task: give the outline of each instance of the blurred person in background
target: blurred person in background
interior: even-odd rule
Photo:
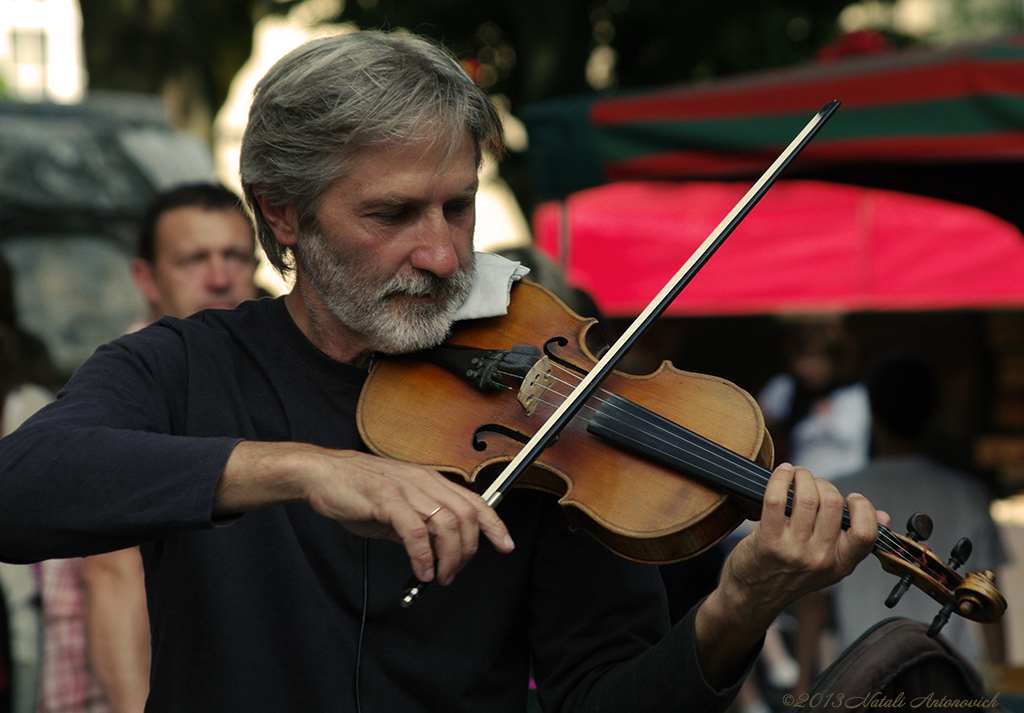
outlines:
[[[801,464],[819,476],[833,480],[864,466],[868,458],[870,442],[870,411],[866,389],[859,377],[857,343],[839,319],[813,318],[795,325],[795,331],[787,346],[788,371],[772,377],[756,397],[776,446],[777,458]]]
[[[252,224],[238,196],[220,184],[199,183],[183,185],[158,196],[149,206],[140,223],[137,259],[132,262],[132,278],[150,306],[150,322],[166,315],[184,318],[204,309],[232,309],[243,301],[258,296],[254,280],[257,262]]]
[[[36,336],[22,328],[18,319],[14,285],[14,275],[8,263],[0,257],[0,353],[0,395],[2,402],[2,435],[6,435],[14,430],[34,412],[53,399],[56,372],[44,343]]]
[[[7,262],[0,257],[0,406],[0,437],[8,435],[36,411],[54,399],[52,388],[55,371],[43,342],[20,326],[17,316],[13,273]],[[0,563],[0,606],[6,605],[3,614],[7,624],[0,629],[7,637],[6,646],[0,646],[0,656],[7,667],[5,686],[0,688],[4,695],[4,704],[0,704],[0,710],[9,710],[13,713],[34,713],[38,680],[40,639],[39,587],[34,566]]]
[[[971,571],[997,571],[1008,562],[1007,552],[989,510],[991,496],[978,478],[944,465],[927,453],[926,445],[941,396],[936,372],[919,356],[906,352],[890,352],[877,358],[867,372],[866,380],[872,416],[872,459],[860,470],[843,477],[840,487],[891,507],[893,529],[901,533],[911,515],[921,511],[932,519],[934,534],[926,540],[929,548],[944,562],[960,537],[970,538],[973,548],[967,563]],[[909,589],[899,601],[898,610],[888,609],[884,603],[894,586],[894,578],[876,564],[867,563],[834,587],[807,595],[797,606],[799,658],[803,667],[799,692],[809,691],[815,672],[830,661],[821,661],[817,650],[830,599],[834,612],[839,651],[846,649],[874,624],[895,615],[931,624],[940,606],[917,587]],[[983,625],[954,615],[941,632],[972,664],[1005,664],[1005,639],[1002,621]]]
[[[786,347],[787,371],[775,376],[762,388],[757,398],[776,448],[777,460],[801,464],[820,477],[834,480],[863,466],[867,461],[870,443],[870,417],[866,389],[858,377],[858,346],[839,317],[817,316],[794,323]],[[763,672],[760,688],[753,677],[748,679],[737,700],[737,713],[766,713],[771,710],[770,702],[781,698],[781,693],[793,690],[800,683],[800,663],[792,650],[794,644],[786,640],[785,633],[791,633],[793,617],[788,613],[768,630],[760,661]],[[750,529],[749,521],[730,537],[732,541]]]
[[[32,399],[31,394],[39,387],[52,394],[56,392],[58,385],[57,370],[42,339],[22,326],[19,317],[15,294],[15,276],[8,262],[0,256],[0,329],[4,329],[10,336],[9,346],[12,372],[5,377],[8,384],[18,384],[25,386],[26,410],[21,412],[22,420],[32,413],[38,402]],[[9,406],[8,423],[19,419],[20,402],[15,398]],[[7,431],[15,430],[13,425]]]
[[[114,713],[142,713],[149,690],[150,634],[141,555],[137,547],[83,558],[43,562],[43,596],[46,619],[41,713],[95,713],[108,710]],[[139,222],[137,257],[131,267],[133,280],[148,303],[150,323],[165,315],[184,318],[203,309],[229,309],[258,294],[253,280],[257,263],[253,226],[237,195],[221,184],[199,183],[178,186],[155,197]]]

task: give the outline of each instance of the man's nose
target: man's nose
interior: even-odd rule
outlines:
[[[232,275],[230,267],[227,260],[221,257],[214,256],[210,261],[207,268],[206,277],[206,282],[207,286],[211,291],[220,292],[230,289],[232,284]]]
[[[438,215],[429,214],[423,221],[418,243],[411,255],[411,262],[414,268],[431,273],[442,278],[452,277],[459,268],[459,256],[456,244],[457,235],[440,210]]]

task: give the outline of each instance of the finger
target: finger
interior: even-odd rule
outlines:
[[[878,534],[879,514],[866,497],[856,493],[847,496],[847,504],[850,515],[850,525],[847,531],[842,554],[854,565],[872,551]],[[884,516],[888,516],[884,513],[880,514]]]
[[[497,550],[507,554],[516,547],[506,526],[492,506],[488,506],[482,497],[476,496],[473,500],[474,507],[476,507],[480,529]]]
[[[479,535],[482,530],[498,551],[506,553],[513,549],[514,545],[506,527],[497,514],[478,494],[432,470],[434,480],[424,486],[424,495],[430,499],[428,504],[417,503],[432,538],[437,578],[441,584],[449,584],[457,573],[475,556],[479,545]]]
[[[410,564],[417,579],[421,582],[431,582],[436,576],[436,558],[430,530],[423,516],[410,505],[396,505],[391,512],[390,522],[394,535],[389,539],[395,539],[403,545],[410,559]]]
[[[475,525],[475,517],[468,519],[459,512],[462,508],[455,503],[442,508],[425,523],[431,533],[435,556],[438,582],[443,585],[450,584],[454,577],[476,553],[478,540],[478,531]]]
[[[776,467],[769,479],[765,489],[760,527],[765,536],[772,538],[780,536],[785,530],[787,518],[787,507],[790,490],[795,474],[793,466],[788,463],[782,463]]]
[[[436,471],[418,466],[409,466],[410,470],[403,481],[405,491],[400,503],[409,505],[394,514],[393,525],[396,536],[406,548],[415,574],[420,581],[432,581],[436,576],[442,584],[448,584],[454,576],[477,551],[477,528],[474,509],[467,505],[465,495],[472,492],[453,483]]]
[[[876,514],[877,523],[885,527],[889,526],[891,522],[891,517],[886,511],[878,510],[877,509]]]
[[[814,534],[818,521],[820,501],[818,486],[815,477],[806,469],[797,466],[794,470],[792,501],[789,526],[791,534],[800,542],[808,541]]]
[[[447,504],[431,521],[431,530],[435,536],[435,550],[438,555],[438,576],[441,583],[448,584],[454,575],[464,567],[475,554],[479,545],[479,535],[482,531],[499,552],[508,553],[515,547],[506,526],[494,510],[477,494],[458,486],[457,497],[446,499]]]
[[[813,538],[831,544],[840,536],[845,502],[843,496],[833,484],[824,478],[815,478],[814,482],[817,492],[817,514],[814,524],[814,531]]]

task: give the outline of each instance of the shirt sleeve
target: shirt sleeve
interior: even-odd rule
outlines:
[[[0,440],[0,560],[19,562],[86,555],[123,548],[178,531],[212,526],[212,495],[237,438],[189,438],[184,433],[183,403],[187,377],[185,349],[181,336],[168,327],[157,327],[103,346],[79,369],[55,402],[42,409],[11,435]]]

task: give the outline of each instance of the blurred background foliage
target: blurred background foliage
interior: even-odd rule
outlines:
[[[348,0],[320,2],[320,21],[350,23],[362,28],[405,29],[437,38],[462,58],[487,89],[506,98],[513,113],[523,104],[603,88],[631,88],[716,77],[806,61],[837,36],[837,18],[849,0],[717,0],[713,2],[646,0]],[[91,90],[126,90],[162,94],[178,114],[179,123],[193,127],[208,124],[224,100],[232,78],[250,54],[254,22],[268,15],[286,15],[299,2],[266,0],[81,0],[86,61]]]

